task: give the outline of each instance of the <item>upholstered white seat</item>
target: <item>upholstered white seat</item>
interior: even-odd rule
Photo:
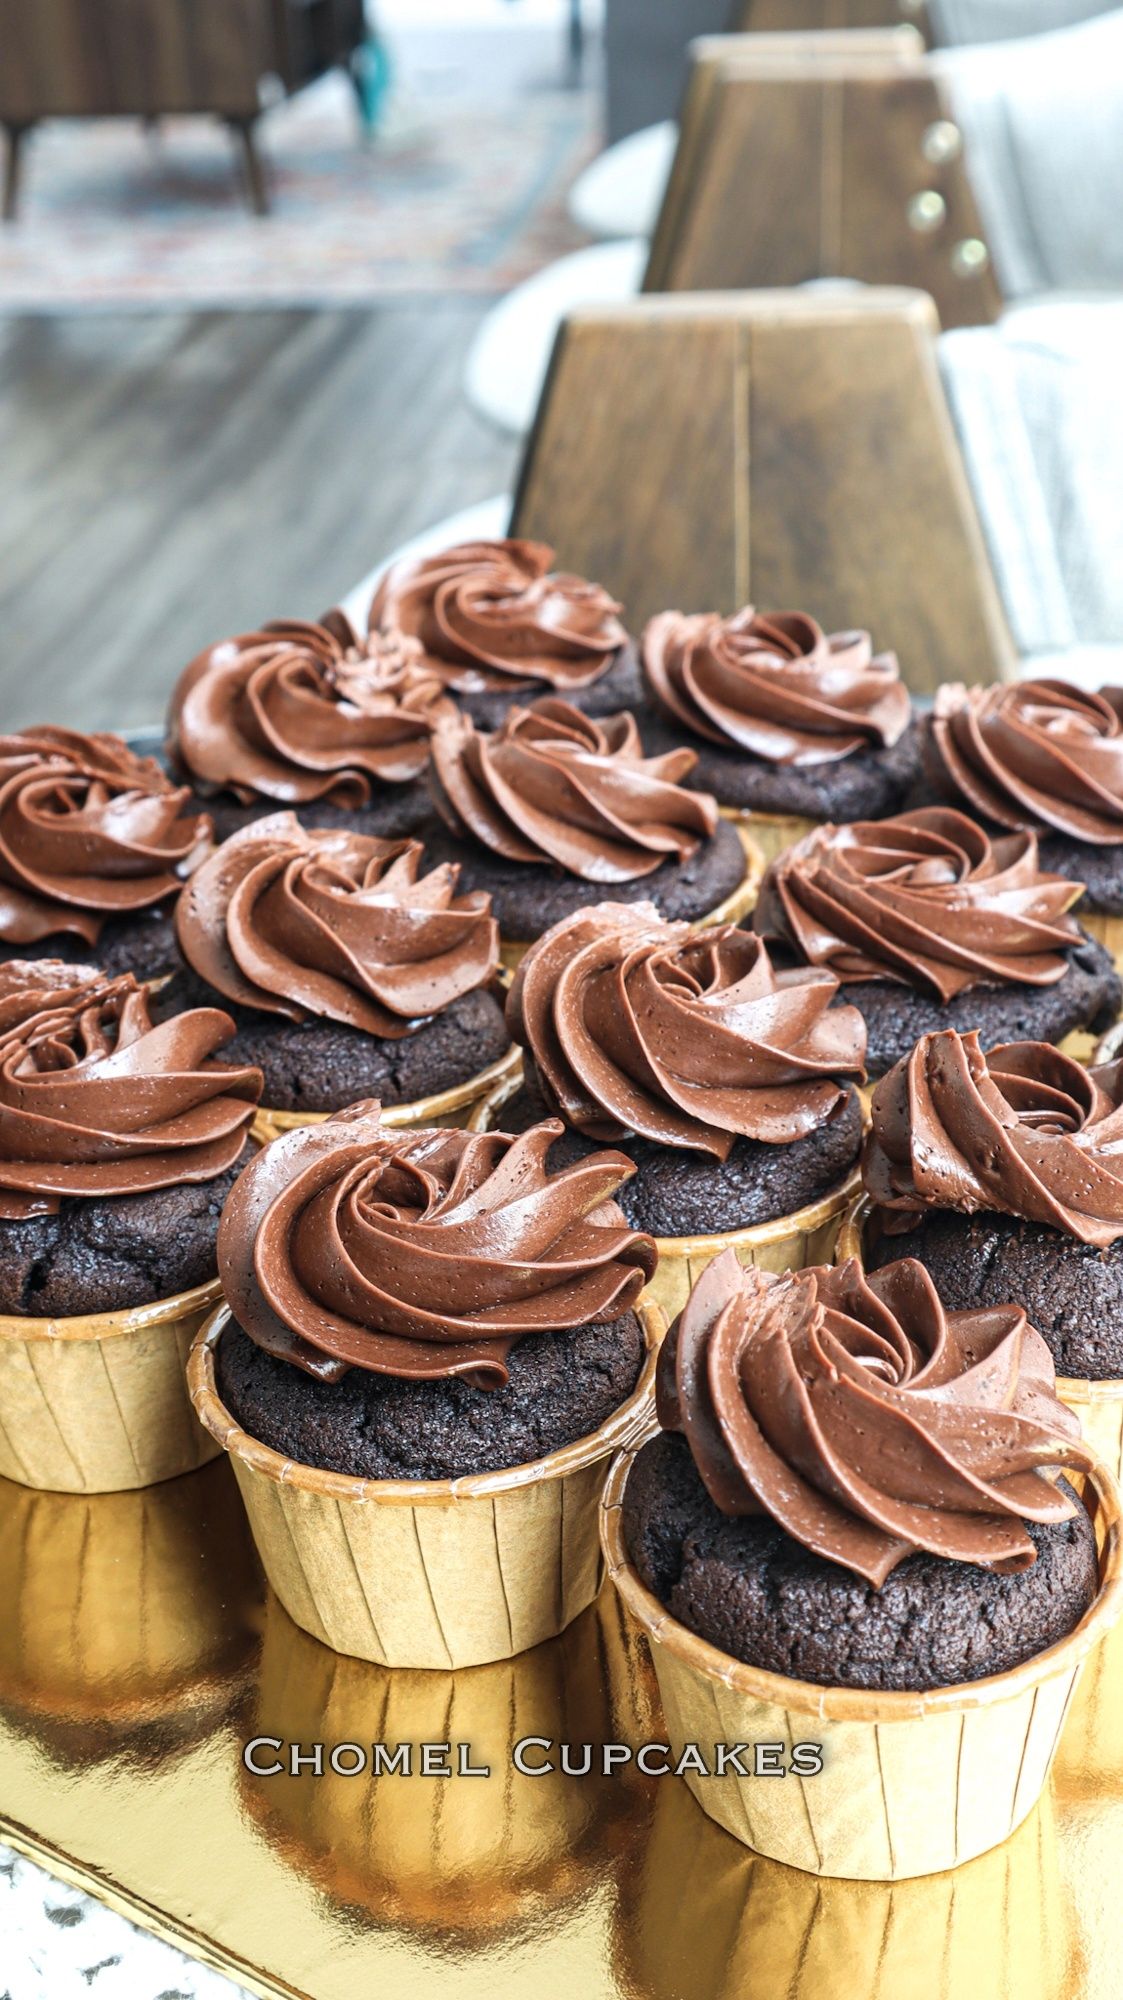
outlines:
[[[559,324],[569,312],[582,305],[619,303],[635,295],[640,288],[649,250],[644,238],[595,245],[562,258],[507,294],[483,320],[469,351],[465,371],[465,391],[474,408],[501,428],[519,435],[528,430],[535,414]]]
[[[605,150],[580,174],[570,190],[567,205],[571,219],[593,237],[605,239],[649,237],[654,230],[674,156],[679,128],[674,120],[666,120],[637,131]]]

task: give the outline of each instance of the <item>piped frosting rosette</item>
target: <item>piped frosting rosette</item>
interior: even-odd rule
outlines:
[[[619,617],[620,607],[598,584],[551,570],[554,550],[540,543],[511,539],[460,544],[433,556],[408,558],[392,566],[378,587],[370,612],[371,628],[419,640],[427,662],[455,692],[519,688],[541,682],[559,690],[584,688],[606,674],[628,637]]]
[[[944,1003],[976,986],[1016,983],[1047,987],[1061,980],[1067,968],[1066,952],[1081,941],[1081,930],[1069,912],[1084,890],[1081,884],[1041,871],[1035,834],[1021,833],[994,839],[966,816],[950,809],[931,808],[880,821],[818,828],[769,866],[752,919],[757,932],[795,948],[809,964],[830,968],[843,983],[887,979],[933,993]]]
[[[1038,1043],[1012,1043],[983,1054],[977,1034],[948,1031],[923,1036],[910,1056],[878,1083],[871,1102],[871,1127],[863,1163],[863,1181],[886,1229],[907,1228],[917,1215],[935,1209],[994,1212],[1047,1225],[1081,1242],[1106,1248],[1123,1236],[1123,1062],[1089,1068],[1053,1047]]]
[[[43,726],[0,737],[0,941],[26,945],[60,932],[72,932],[93,946],[106,919],[129,916],[174,897],[211,842],[210,820],[190,811],[190,791],[172,786],[154,759],[138,756],[118,737]]]
[[[800,612],[762,614],[749,605],[734,615],[662,613],[648,624],[643,639],[643,663],[648,682],[665,712],[695,734],[774,764],[803,766],[834,762],[863,749],[889,748],[901,738],[910,721],[911,705],[893,653],[874,654],[868,632],[825,633],[813,618]]]
[[[546,1170],[546,1153],[561,1127],[552,1120],[516,1137],[449,1130],[394,1133],[381,1126],[378,1105],[367,1103],[273,1141],[243,1171],[224,1210],[219,1235],[219,1270],[230,1309],[244,1330],[262,1349],[325,1382],[338,1381],[351,1367],[412,1380],[458,1376],[486,1390],[504,1386],[511,1345],[528,1334],[613,1321],[633,1307],[656,1262],[653,1241],[628,1227],[612,1196],[633,1168],[621,1155],[605,1151],[555,1173]]]
[[[979,688],[947,686],[938,691],[930,731],[930,752],[940,778],[971,811],[1000,826],[1064,834],[1079,842],[1100,846],[1123,842],[1123,690],[1085,691],[1058,680],[1038,680]]]
[[[234,1033],[230,1017],[217,1009],[197,1008],[153,1027],[147,991],[127,975],[107,981],[89,968],[59,967],[60,984],[52,986],[52,965],[48,963],[0,967],[0,1216],[7,1220],[54,1212],[64,1197],[105,1198],[216,1178],[231,1168],[241,1153],[262,1087],[260,1070],[226,1065],[212,1058]]]
[[[404,1037],[460,997],[488,983],[498,967],[498,934],[485,893],[456,896],[458,867],[447,862],[423,874],[421,844],[412,840],[386,841],[345,831],[308,831],[289,813],[265,817],[227,840],[195,875],[177,910],[177,933],[184,958],[211,987],[235,1003],[299,1021],[326,1018],[385,1039]]]
[[[724,1161],[738,1136],[773,1144],[789,1143],[813,1132],[836,1110],[846,1094],[845,1078],[864,1078],[865,1026],[857,1008],[832,1006],[839,987],[833,973],[803,968],[776,973],[762,939],[729,925],[695,931],[685,923],[663,922],[654,906],[605,903],[556,924],[526,955],[517,972],[506,1006],[509,1030],[526,1051],[541,1090],[568,1126],[596,1139],[620,1141],[634,1134],[659,1144],[706,1152]]]
[[[279,621],[208,648],[186,667],[173,695],[168,724],[168,751],[173,762],[202,791],[230,791],[246,804],[262,796],[290,806],[326,799],[346,809],[366,806],[380,785],[406,783],[419,777],[427,764],[433,712],[442,692],[439,678],[424,663],[420,644],[400,633],[358,635],[343,611],[334,609],[318,623]]]
[[[495,732],[482,732],[463,714],[443,715],[434,729],[431,783],[442,815],[455,833],[469,835],[506,860],[535,864],[551,863],[587,881],[608,885],[642,878],[666,862],[687,859],[718,827],[717,806],[707,795],[686,791],[679,782],[695,764],[695,753],[685,748],[645,759],[634,718],[627,712],[595,721],[558,699],[544,698],[525,708],[513,707]]]
[[[898,1564],[919,1550],[1007,1574],[1031,1567],[1037,1553],[1024,1525],[1071,1519],[1075,1503],[1048,1476],[1061,1468],[1089,1470],[1096,1464],[1072,1414],[1057,1400],[1052,1360],[1043,1340],[1014,1305],[967,1313],[945,1313],[926,1270],[905,1259],[867,1278],[857,1261],[780,1275],[746,1269],[726,1252],[700,1278],[658,1363],[657,1398],[661,1426],[684,1435],[711,1500],[728,1517],[765,1513],[802,1546],[880,1587]]]

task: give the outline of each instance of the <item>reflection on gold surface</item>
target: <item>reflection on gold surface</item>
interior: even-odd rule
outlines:
[[[503,1665],[454,1673],[395,1673],[336,1656],[296,1629],[262,1592],[228,1466],[220,1464],[150,1492],[88,1499],[34,1494],[0,1482],[0,1824],[23,1847],[263,1993],[294,2000],[555,2000],[1018,2000],[1116,2000],[1123,1949],[1123,1763],[1112,1695],[1119,1677],[1105,1668],[1091,1708],[1080,1697],[1062,1747],[1057,1788],[1007,1845],[950,1874],[893,1885],[818,1880],[755,1857],[702,1814],[680,1779],[518,1777],[509,1767],[515,1737],[641,1743],[663,1735],[644,1647],[608,1592],[559,1639]],[[242,1747],[255,1732],[297,1741],[470,1741],[492,1779],[250,1778]]]
[[[1119,1797],[1123,1789],[1123,1623],[1112,1630],[1091,1657],[1078,1686],[1061,1740],[1054,1769],[1054,1782],[1060,1798],[1089,1796]]]
[[[622,1872],[618,1966],[621,1989],[633,2000],[729,2000],[898,2000],[907,1995],[953,2000],[1060,2000],[1083,1991],[1074,1912],[1061,1878],[1056,1818],[1049,1796],[1004,1846],[952,1872],[894,1884],[820,1879],[749,1854],[707,1818],[682,1784],[660,1786],[648,1839],[634,1848]]]
[[[152,1488],[91,1496],[36,1491],[0,1481],[0,1704],[68,1762],[96,1759],[125,1749],[133,1756],[159,1756],[206,1730],[213,1703],[227,1708],[252,1656],[256,1636],[249,1616],[259,1587],[252,1544],[228,1467],[217,1464]]]
[[[389,1670],[334,1653],[296,1627],[273,1596],[268,1603],[260,1675],[246,1734],[281,1738],[286,1759],[292,1744],[412,1745],[415,1775],[285,1774],[261,1778],[242,1771],[244,1806],[280,1854],[336,1902],[386,1924],[458,1937],[476,1948],[512,1927],[534,1923],[600,1881],[614,1853],[646,1814],[650,1785],[629,1769],[609,1776],[523,1775],[512,1767],[512,1744],[532,1735],[559,1744],[640,1743],[656,1732],[651,1671],[613,1593],[605,1593],[560,1636],[510,1660],[455,1672]],[[417,1775],[417,1745],[450,1743],[453,1776]],[[456,1772],[459,1744],[472,1765],[491,1767],[488,1778]]]

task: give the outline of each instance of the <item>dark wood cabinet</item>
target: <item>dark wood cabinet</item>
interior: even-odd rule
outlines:
[[[151,119],[174,114],[211,114],[227,120],[242,138],[251,196],[259,209],[265,206],[266,188],[253,133],[266,93],[294,93],[335,65],[351,66],[367,35],[362,0],[0,0],[0,119],[9,138],[4,191],[4,216],[15,214],[21,139],[45,117],[136,116]]]

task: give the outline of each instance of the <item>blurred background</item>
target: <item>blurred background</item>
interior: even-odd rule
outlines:
[[[565,192],[598,145],[602,114],[599,0],[375,0],[370,4],[293,5],[296,29],[256,58],[292,60],[292,71],[262,70],[253,186],[240,125],[211,116],[43,118],[22,139],[13,217],[0,232],[0,693],[8,727],[48,718],[85,726],[156,721],[178,668],[207,641],[274,615],[318,615],[405,536],[507,483],[519,447],[472,413],[460,388],[467,347],[492,298],[586,239],[566,215]],[[167,53],[135,45],[136,7],[125,46],[54,43],[96,89],[100,67],[201,62],[199,51],[179,46],[181,0],[150,0],[141,11],[170,35]],[[9,79],[28,14],[60,13],[51,0],[3,1],[0,46]],[[221,0],[251,38],[252,0]],[[221,102],[222,47],[205,50]],[[90,0],[104,30],[117,0]],[[69,77],[38,79],[65,93]]]

